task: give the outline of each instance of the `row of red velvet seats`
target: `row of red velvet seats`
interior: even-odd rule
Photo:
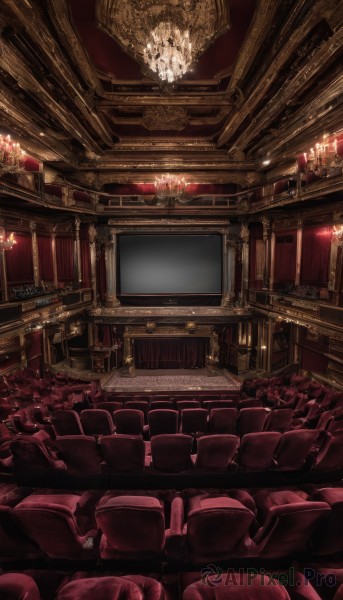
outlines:
[[[337,568],[322,566],[291,567],[287,570],[275,570],[266,574],[265,569],[236,570],[224,571],[212,564],[207,570],[185,573],[167,577],[157,576],[110,574],[105,575],[80,573],[30,571],[3,573],[0,577],[0,595],[3,600],[156,600],[328,600],[343,600],[343,567]]]
[[[234,558],[258,557],[265,559],[280,559],[286,557],[323,557],[343,553],[343,487],[302,490],[262,490],[251,494],[245,490],[237,490],[205,492],[186,490],[180,495],[172,491],[150,493],[125,491],[100,493],[99,491],[82,493],[44,490],[28,494],[25,488],[8,488],[0,499],[0,555],[2,560],[35,558],[44,556],[56,559],[139,561],[173,562],[204,567],[217,561],[224,563]]]
[[[195,442],[192,436],[185,434],[164,434],[153,436],[150,442],[144,441],[142,437],[122,434],[102,436],[97,440],[92,436],[78,435],[57,437],[54,441],[43,431],[31,436],[18,436],[7,444],[5,457],[0,460],[3,473],[13,473],[18,479],[22,477],[51,475],[55,473],[77,476],[89,476],[104,473],[180,473],[193,471],[213,473],[239,472],[265,472],[271,470],[284,473],[297,472],[306,474],[313,470],[319,473],[343,471],[343,430],[334,435],[316,430],[297,430],[283,433],[276,432],[264,432],[245,434],[240,440],[238,436],[227,434],[200,436]],[[4,444],[0,449],[5,454]]]

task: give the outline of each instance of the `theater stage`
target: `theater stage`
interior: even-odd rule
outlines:
[[[150,370],[136,369],[134,377],[123,376],[119,370],[113,373],[101,387],[108,392],[129,393],[149,392],[153,393],[174,392],[189,392],[194,391],[216,393],[214,392],[224,393],[229,392],[238,394],[241,386],[240,380],[232,374],[224,370],[218,370],[218,374],[214,376],[208,376],[207,369],[168,369]]]

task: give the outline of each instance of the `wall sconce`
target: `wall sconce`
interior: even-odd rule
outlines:
[[[196,328],[196,324],[195,321],[189,321],[185,323],[185,328],[189,333],[193,333],[194,332]]]

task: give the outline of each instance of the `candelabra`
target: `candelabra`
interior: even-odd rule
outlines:
[[[20,148],[20,144],[12,141],[9,135],[5,137],[0,134],[0,171],[4,172],[13,173],[18,173],[24,169],[24,162],[25,152]]]
[[[17,243],[14,237],[14,233],[12,232],[7,239],[5,237],[2,233],[0,236],[0,252],[11,250],[16,243]]]
[[[176,200],[180,199],[184,195],[186,191],[187,184],[185,178],[175,175],[167,173],[162,175],[155,180],[156,195],[158,199],[163,201]]]

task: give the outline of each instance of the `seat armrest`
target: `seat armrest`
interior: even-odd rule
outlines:
[[[178,497],[175,497],[172,502],[171,506],[170,529],[166,530],[166,555],[175,558],[182,558],[183,554],[183,539],[184,517],[184,506],[182,498]]]

